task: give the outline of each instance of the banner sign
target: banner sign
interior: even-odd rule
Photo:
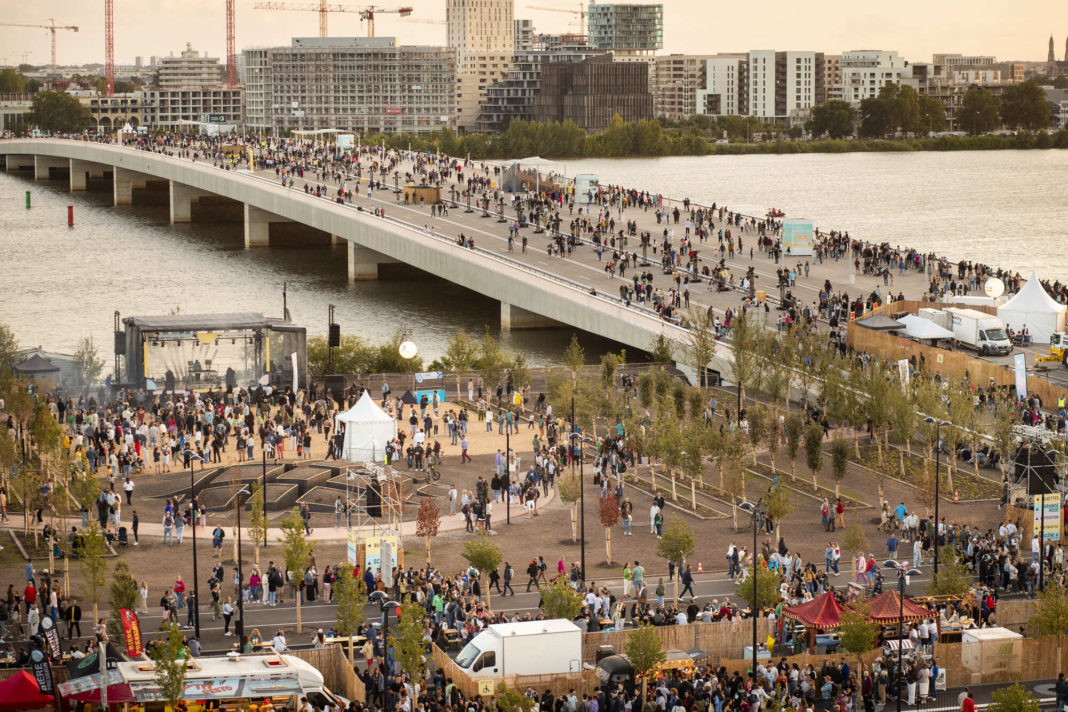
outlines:
[[[425,380],[439,380],[443,379],[443,371],[436,371],[434,372],[420,372],[415,374],[415,379],[417,383],[421,383]]]
[[[278,673],[248,674],[237,677],[226,677],[195,680],[186,680],[183,685],[182,700],[214,700],[284,696],[300,694],[302,689],[298,676],[293,673]],[[163,701],[163,696],[156,682],[152,680],[132,681],[128,684],[132,692],[139,702]]]
[[[143,651],[143,645],[139,622],[136,615],[132,610],[123,608],[119,612],[127,654],[130,657],[139,657]]]
[[[811,220],[799,219],[784,219],[782,227],[782,249],[789,256],[811,256],[813,252],[813,224]]]
[[[1022,353],[1016,353],[1014,356],[1015,382],[1018,402],[1026,399],[1027,395],[1026,355]]]
[[[365,552],[364,569],[373,571],[382,569],[383,549],[382,544],[383,540],[388,540],[392,545],[392,549],[388,552],[390,571],[397,566],[397,551],[399,548],[399,543],[398,538],[394,535],[389,536],[377,537],[370,537],[365,540]]]
[[[34,649],[30,654],[30,658],[32,663],[34,677],[42,693],[51,695],[54,694],[54,683],[51,670],[51,665],[48,656],[42,651],[38,649]]]
[[[910,381],[910,362],[906,357],[897,361],[898,370],[900,379],[904,385],[908,385]]]
[[[599,176],[592,174],[579,174],[574,178],[575,201],[582,204],[587,204],[591,202],[594,195],[599,192]]]
[[[62,653],[58,631],[54,625],[47,628],[43,631],[45,639],[48,645],[52,657],[57,661],[61,659]]]
[[[1041,532],[1045,542],[1060,541],[1060,528],[1062,513],[1061,496],[1057,494],[1034,495],[1033,516],[1033,537],[1037,537]]]

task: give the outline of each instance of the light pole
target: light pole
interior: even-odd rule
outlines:
[[[758,611],[757,557],[757,531],[759,515],[759,510],[755,503],[744,501],[739,504],[739,507],[750,514],[753,533],[752,566],[753,591],[752,602],[752,669],[754,682],[756,680],[758,660],[758,640],[757,621],[759,616]]]
[[[939,513],[940,463],[940,454],[941,440],[940,433],[941,427],[950,425],[949,421],[937,421],[932,417],[925,417],[925,423],[936,425],[936,464],[934,501],[934,516],[935,520],[934,533],[934,565],[933,572],[936,577],[939,570],[939,528],[940,524]]]
[[[266,548],[268,543],[267,528],[268,524],[267,515],[267,477],[266,454],[266,449],[261,447],[262,455],[262,479],[263,501],[263,510],[264,534],[263,547]]]
[[[511,473],[510,440],[510,431],[511,427],[506,417],[506,448],[505,465],[504,488],[506,503],[506,523],[510,525],[510,495]]]
[[[237,535],[238,553],[237,557],[238,579],[237,603],[238,611],[238,619],[234,630],[238,640],[238,651],[243,652],[244,613],[242,588],[243,584],[242,548],[241,517],[242,504],[241,499],[242,495],[247,496],[251,496],[250,490],[243,488],[235,494],[235,507],[237,511]]]
[[[592,443],[593,439],[588,436],[582,436],[575,424],[574,400],[572,396],[572,409],[571,432],[569,436],[572,455],[576,444],[578,449],[580,493],[580,566],[581,580],[585,582],[585,566],[586,560],[585,539],[584,472],[583,462],[584,456],[583,443]]]
[[[898,641],[898,665],[896,681],[896,695],[897,699],[896,706],[897,712],[901,712],[902,704],[902,689],[905,678],[903,668],[903,604],[907,577],[921,574],[919,570],[909,567],[907,561],[886,560],[883,564],[885,568],[896,571],[898,578],[899,610]]]
[[[193,613],[195,634],[198,640],[200,639],[200,630],[199,607],[200,602],[196,531],[196,523],[199,516],[194,486],[194,459],[203,461],[203,457],[188,448],[183,452],[189,465],[192,538],[192,553],[195,603]]]

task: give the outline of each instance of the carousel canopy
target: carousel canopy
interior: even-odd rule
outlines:
[[[798,621],[809,627],[820,629],[828,629],[837,627],[840,623],[841,607],[834,598],[833,594],[828,592],[806,603],[785,608],[784,613],[787,617]]]
[[[897,591],[891,590],[878,595],[869,601],[871,619],[880,623],[895,623],[900,619],[902,608],[901,600]],[[903,605],[903,621],[910,621],[920,620],[933,616],[933,612],[905,597]]]

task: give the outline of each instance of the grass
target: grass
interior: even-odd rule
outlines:
[[[898,461],[898,451],[892,448],[884,451],[883,466],[879,466],[877,448],[872,445],[861,446],[861,457],[858,463],[875,471],[884,471],[888,475],[916,487],[922,486],[925,477],[924,460],[921,456],[905,454],[905,476],[902,475]],[[998,483],[984,478],[975,476],[974,472],[956,467],[953,476],[953,486],[958,490],[961,501],[973,501],[1000,498],[1001,488]],[[939,475],[940,493],[943,499],[951,500],[954,492],[950,487],[948,468],[944,462]]]

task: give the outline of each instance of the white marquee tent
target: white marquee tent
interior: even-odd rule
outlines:
[[[1025,284],[1014,297],[998,307],[997,314],[1007,326],[1017,331],[1026,326],[1034,342],[1041,343],[1049,343],[1051,334],[1055,331],[1064,331],[1067,306],[1059,303],[1049,296],[1033,271]]]
[[[396,421],[381,409],[365,390],[363,395],[351,409],[336,416],[336,421],[346,425],[342,455],[343,459],[355,462],[369,462],[384,461],[386,444],[396,436]]]
[[[898,319],[905,327],[904,337],[913,338],[918,340],[949,339],[955,338],[953,332],[917,315],[910,314]]]

